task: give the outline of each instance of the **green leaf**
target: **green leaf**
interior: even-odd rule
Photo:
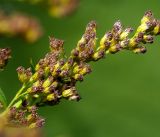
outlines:
[[[22,104],[22,100],[19,100],[14,106],[14,107],[19,108]]]
[[[1,88],[0,89],[0,109],[3,109],[7,107],[7,101],[5,96]]]
[[[30,58],[30,66],[32,70],[33,74],[35,71],[35,64],[33,62],[32,58]]]

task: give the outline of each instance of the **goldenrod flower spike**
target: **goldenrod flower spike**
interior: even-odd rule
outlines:
[[[144,45],[144,44],[149,43],[153,43],[153,38],[160,33],[160,21],[154,18],[152,13],[153,12],[150,11],[146,12],[143,18],[142,18],[140,26],[137,29],[134,36],[130,38],[128,38],[129,33],[133,32],[131,28],[128,28],[124,30],[122,30],[122,26],[120,22],[119,21],[114,24],[112,31],[108,32],[101,40],[100,45],[101,49],[107,45],[107,48],[106,53],[115,53],[121,50],[129,50],[134,52],[135,53],[144,53],[146,52],[146,48]]]
[[[63,46],[65,41],[51,37],[49,38],[50,42],[50,52],[46,54],[46,56],[39,61],[35,67],[35,70],[27,69],[25,70],[22,66],[17,69],[19,79],[23,84],[22,88],[18,92],[16,96],[9,105],[6,113],[9,113],[9,122],[14,122],[16,124],[32,128],[37,127],[41,127],[44,123],[44,119],[38,116],[36,111],[38,107],[49,105],[54,105],[59,103],[63,99],[79,101],[81,97],[80,97],[79,93],[76,88],[77,81],[83,81],[85,75],[91,73],[91,68],[89,62],[93,61],[97,61],[105,57],[108,53],[114,54],[118,52],[123,50],[127,50],[131,51],[135,53],[146,53],[146,48],[144,45],[148,43],[153,43],[153,37],[160,34],[160,21],[154,18],[151,11],[147,11],[141,21],[140,25],[135,32],[133,37],[129,38],[129,34],[134,30],[131,28],[127,28],[123,29],[123,27],[120,21],[118,21],[114,24],[112,29],[105,34],[100,41],[99,47],[97,46],[96,27],[97,26],[95,21],[91,21],[87,26],[85,31],[81,38],[78,42],[76,47],[71,51],[71,55],[67,58],[64,54],[64,50]],[[23,118],[18,116],[22,114],[23,114]],[[19,117],[21,120],[19,122]]]

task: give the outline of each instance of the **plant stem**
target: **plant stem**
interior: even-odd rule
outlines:
[[[13,104],[19,97],[20,95],[21,97],[21,94],[26,87],[26,85],[24,84],[17,93],[16,95],[12,100],[8,106],[5,110],[5,111],[0,114],[0,118],[5,116],[7,113],[9,109]]]
[[[8,110],[18,98],[23,91],[26,87],[25,83],[17,93],[15,97],[14,97],[8,106],[6,110]]]

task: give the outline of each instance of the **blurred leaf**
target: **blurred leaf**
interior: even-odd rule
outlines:
[[[33,73],[35,73],[35,64],[33,62],[32,58],[30,58],[30,66],[32,70]]]
[[[0,89],[0,109],[3,108],[3,109],[7,107],[7,101],[5,96],[1,88]]]

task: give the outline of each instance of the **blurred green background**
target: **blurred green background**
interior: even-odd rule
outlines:
[[[154,44],[148,45],[148,52],[144,55],[136,55],[130,52],[122,52],[115,55],[109,55],[104,59],[96,63],[92,63],[93,71],[90,75],[86,76],[85,81],[78,84],[78,89],[82,97],[81,101],[77,103],[76,102],[62,101],[59,105],[40,109],[40,114],[46,118],[46,122],[44,130],[47,137],[160,137],[160,60],[160,37],[156,37]],[[20,87],[20,86],[15,69],[20,65],[27,67],[29,66],[29,60],[31,57],[35,63],[48,52],[48,36],[54,36],[65,40],[65,48],[68,54],[73,47],[75,47],[77,42],[83,33],[86,25],[90,20],[96,20],[98,24],[97,37],[101,38],[107,30],[110,30],[114,22],[120,19],[125,26],[131,26],[135,29],[139,24],[140,20],[146,10],[152,10],[156,18],[160,18],[160,1],[144,0],[81,0],[77,11],[73,15],[60,19],[54,18],[49,16],[46,11],[39,6],[35,6],[23,3],[14,2],[7,0],[0,0],[0,6],[9,10],[17,10],[37,17],[41,22],[45,31],[44,36],[37,42],[33,44],[29,44],[19,38],[0,38],[0,47],[10,46],[12,50],[12,58],[7,66],[6,70],[0,73],[0,86],[4,91],[10,101]]]

